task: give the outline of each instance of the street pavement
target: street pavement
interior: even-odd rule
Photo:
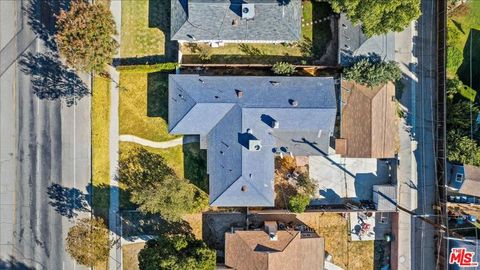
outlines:
[[[400,205],[415,212],[416,215],[432,218],[436,195],[435,160],[435,140],[434,136],[435,126],[436,85],[435,81],[436,69],[435,63],[436,51],[436,38],[435,1],[422,0],[422,16],[412,26],[401,33],[396,34],[397,51],[396,60],[402,64],[402,69],[406,78],[406,83],[401,102],[407,109],[407,121],[402,123],[400,127],[400,138],[401,146],[399,155],[401,161],[398,174],[399,182]],[[401,211],[399,215],[399,236],[398,269],[434,269],[436,262],[435,251],[434,228],[417,217]]]
[[[0,128],[0,268],[24,269],[87,269],[75,263],[65,250],[65,238],[69,228],[79,218],[89,216],[87,212],[66,215],[65,208],[75,208],[77,191],[87,194],[87,187],[90,182],[90,136],[90,100],[88,96],[78,101],[76,105],[68,107],[64,101],[40,99],[33,92],[32,75],[25,71],[21,64],[22,54],[30,52],[34,55],[48,52],[43,40],[39,39],[27,23],[29,14],[21,11],[30,1],[1,0],[0,8]],[[52,184],[58,184],[63,188],[59,194],[51,194]],[[86,75],[81,77],[88,87],[90,83]],[[50,202],[57,202],[61,206],[52,206]]]

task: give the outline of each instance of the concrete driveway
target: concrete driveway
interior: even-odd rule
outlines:
[[[309,161],[309,172],[310,178],[316,181],[318,185],[318,194],[316,194],[317,199],[312,202],[312,205],[333,204],[342,204],[345,198],[363,200],[372,200],[372,189],[373,185],[392,183],[389,176],[389,166],[385,161],[369,158],[343,158],[338,155],[331,155],[329,156],[310,156]]]

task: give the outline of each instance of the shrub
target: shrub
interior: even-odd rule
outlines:
[[[275,74],[280,75],[287,75],[287,76],[291,75],[295,73],[295,66],[292,65],[286,62],[278,62],[273,65],[272,70]]]
[[[163,72],[167,72],[175,70],[178,66],[178,63],[172,62],[168,62],[166,63],[161,63],[149,65],[131,65],[119,66],[118,65],[117,70],[122,71],[134,73],[142,73]]]
[[[382,85],[390,81],[394,82],[400,79],[402,73],[397,63],[393,61],[376,61],[364,58],[345,68],[343,74],[344,78],[348,80],[352,80],[358,83],[365,85],[369,87],[373,87]]]
[[[200,46],[197,47],[197,48],[200,60],[205,61],[210,61],[212,57],[211,49],[210,46],[202,45]]]
[[[310,202],[310,198],[308,195],[304,194],[297,194],[291,197],[290,196],[289,204],[289,208],[292,212],[299,213],[303,213]]]
[[[317,185],[306,173],[302,173],[298,176],[297,180],[297,184],[300,189],[300,191],[304,194],[311,196],[313,196],[314,195],[316,191]]]
[[[464,60],[462,51],[457,48],[453,46],[448,46],[447,49],[447,71],[451,74],[455,74],[460,66],[463,62],[463,60]]]

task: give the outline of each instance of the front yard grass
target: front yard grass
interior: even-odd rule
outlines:
[[[121,72],[120,77],[120,102],[119,106],[120,130],[120,134],[131,134],[148,140],[157,141],[164,141],[173,139],[177,137],[169,134],[167,122],[168,116],[168,74],[162,73],[139,73]]]
[[[333,263],[345,269],[374,269],[374,241],[350,241],[348,233],[348,221],[336,213],[304,213],[296,216],[297,218],[316,231],[319,235],[325,239],[325,249],[333,258]]]
[[[94,212],[104,218],[108,217],[109,199],[109,191],[108,189],[110,181],[109,164],[109,131],[110,83],[109,79],[99,77],[95,76],[93,79],[92,102],[91,106],[92,114],[92,187],[93,196],[92,201]]]
[[[477,79],[480,75],[480,51],[477,49],[480,44],[480,16],[477,15],[480,13],[480,1],[470,1],[466,4],[464,4],[449,14],[448,24],[449,34],[448,44],[463,52],[463,62],[456,72],[462,81],[476,90],[480,90],[480,83]],[[448,76],[452,78],[455,74],[451,69]],[[456,59],[449,59],[450,61],[454,61]],[[472,44],[472,50],[470,47]],[[470,50],[472,53],[470,56]]]
[[[122,246],[122,257],[123,269],[135,270],[139,270],[139,268],[138,253],[144,248],[145,244],[146,243],[137,243],[133,244],[130,244]]]
[[[212,63],[235,64],[272,64],[282,61],[290,62],[299,64],[314,60],[318,60],[325,54],[327,46],[332,39],[332,35],[330,25],[330,20],[321,21],[333,14],[329,4],[324,2],[308,1],[302,1],[303,16],[302,27],[302,41],[299,43],[311,44],[314,56],[312,57],[304,53],[300,47],[296,43],[286,44],[260,44],[256,43],[248,44],[229,44],[216,48],[212,48],[206,44],[199,45],[200,51],[196,45],[184,44],[181,49],[183,53],[182,63]],[[210,54],[211,60],[201,60],[200,54]]]
[[[164,55],[165,51],[164,42],[165,44],[165,35],[161,28],[163,20],[169,20],[169,15],[167,18],[166,14],[157,8],[158,4],[163,5],[167,4],[168,1],[164,0],[130,0],[128,1],[122,1],[122,26],[120,55],[125,58],[132,57],[140,57],[156,55]]]

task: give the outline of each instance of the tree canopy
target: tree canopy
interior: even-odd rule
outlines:
[[[420,4],[420,0],[390,0],[386,1],[370,0],[329,0],[334,11],[338,13],[344,12],[354,24],[362,23],[363,32],[368,36],[372,36],[378,34],[384,34],[390,31],[398,32],[403,30],[409,25],[411,21],[416,19],[421,15]]]
[[[76,0],[71,3],[69,11],[62,10],[58,16],[56,24],[58,31],[55,38],[60,52],[65,59],[68,65],[80,71],[84,71],[88,72],[93,71],[99,72],[103,71],[105,64],[111,63],[112,59],[118,49],[118,44],[113,37],[116,33],[115,22],[111,13],[106,5],[102,4],[90,4],[84,0]]]
[[[112,244],[111,240],[109,238],[108,230],[102,218],[94,218],[89,219],[89,218],[80,219],[69,231],[66,240],[66,248],[69,254],[80,264],[88,266],[93,266],[100,262],[103,262],[107,260],[109,255],[109,251]]]
[[[400,79],[402,73],[397,63],[393,61],[384,61],[366,58],[362,58],[349,67],[344,68],[343,77],[348,80],[352,80],[358,83],[365,85],[369,87],[373,87],[382,85],[390,81],[394,82]]]
[[[124,157],[120,159],[119,166],[118,176],[121,183],[125,184],[126,188],[131,194],[130,200],[134,203],[139,205],[139,210],[149,213],[157,213],[167,220],[174,221],[180,220],[183,215],[189,213],[194,213],[205,209],[208,205],[208,198],[206,194],[187,180],[176,176],[172,169],[167,166],[162,156],[147,151],[142,148],[136,148]]]
[[[209,270],[215,268],[216,260],[216,256],[215,251],[207,247],[204,242],[197,240],[190,234],[165,235],[161,235],[156,239],[148,241],[145,246],[140,252],[138,256],[140,269],[145,270],[160,270],[164,269],[173,270]]]
[[[447,135],[447,156],[449,161],[478,166],[480,166],[480,148],[475,140],[471,139],[470,137],[461,135],[458,131],[454,130],[450,130]]]

